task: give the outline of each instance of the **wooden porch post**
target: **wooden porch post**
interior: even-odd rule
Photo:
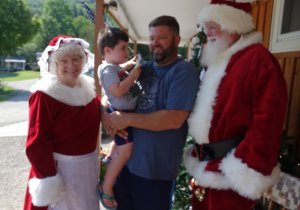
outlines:
[[[97,70],[99,65],[102,63],[102,58],[100,54],[99,49],[97,42],[99,31],[104,28],[104,20],[103,18],[104,10],[103,6],[104,2],[103,0],[96,0],[95,15],[95,21],[94,40],[94,53],[95,57],[94,62],[94,77],[96,89],[96,91],[101,98],[102,96],[101,86],[100,84]],[[100,125],[97,143],[99,151],[99,157],[100,157],[101,152],[102,132],[102,123],[100,123]],[[101,163],[100,166],[101,168]]]
[[[98,73],[97,71],[98,67],[102,62],[102,58],[99,51],[97,41],[98,35],[100,30],[104,28],[104,20],[103,18],[104,10],[103,6],[104,2],[103,0],[96,0],[95,19],[94,41],[94,52],[95,56],[94,65],[94,76],[96,88],[97,93],[101,96],[101,87],[99,82]]]

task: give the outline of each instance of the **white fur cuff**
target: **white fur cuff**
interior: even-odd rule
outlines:
[[[221,171],[225,174],[226,179],[228,179],[231,184],[231,188],[236,191],[241,195],[248,198],[255,200],[261,197],[263,192],[265,191],[279,180],[280,172],[280,168],[278,164],[269,176],[266,176],[255,170],[251,168],[246,164],[241,162],[242,160],[234,156],[234,149],[228,156],[224,158],[219,166]]]
[[[193,146],[189,146],[191,147],[187,147],[184,153],[184,164],[186,168],[188,173],[193,176],[193,177],[197,182],[200,186],[207,187],[217,189],[221,189],[225,190],[231,188],[230,184],[231,184],[224,176],[223,174],[216,172],[208,171],[204,169],[207,165],[208,161],[200,161],[196,158],[191,155],[191,152],[193,148]]]
[[[55,175],[57,176],[47,177],[42,179],[34,178],[30,179],[28,184],[29,188],[29,192],[32,198],[32,202],[34,206],[46,206],[57,203],[63,195],[64,193],[64,186],[62,181],[59,175]]]

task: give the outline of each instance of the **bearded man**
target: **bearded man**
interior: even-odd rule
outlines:
[[[142,92],[139,96],[136,113],[115,112],[110,114],[110,127],[116,130],[121,130],[128,126],[133,126],[133,151],[127,165],[121,173],[116,185],[115,192],[118,210],[166,210],[170,208],[172,203],[172,197],[175,181],[178,174],[178,169],[182,159],[183,149],[187,135],[187,119],[194,105],[199,83],[197,72],[193,64],[178,57],[178,47],[180,40],[179,29],[179,25],[175,17],[163,15],[152,20],[149,24],[149,47],[153,60],[147,62],[142,65],[142,72],[139,80],[142,87]]]
[[[192,206],[194,210],[250,210],[255,206],[256,200],[260,198],[263,192],[278,180],[280,173],[280,169],[277,161],[287,102],[287,88],[279,64],[270,52],[261,45],[261,33],[253,32],[254,26],[251,14],[251,2],[238,2],[222,0],[214,0],[200,11],[198,25],[203,28],[207,36],[207,44],[204,49],[201,58],[201,63],[206,65],[207,69],[200,87],[194,109],[188,121],[189,125],[189,131],[195,140],[195,145],[188,148],[185,152],[184,163],[188,171],[193,177],[192,183],[193,191]]]

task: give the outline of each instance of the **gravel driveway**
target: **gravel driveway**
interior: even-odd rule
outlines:
[[[25,150],[24,152],[25,144],[25,136],[21,137],[0,137],[0,187],[0,210],[20,210],[22,209],[26,186],[29,167],[29,164],[25,155]]]
[[[29,167],[29,163],[25,155],[25,147],[27,126],[28,110],[28,100],[30,93],[29,91],[30,87],[37,79],[29,80],[14,82],[7,82],[7,85],[14,87],[17,91],[6,101],[0,103],[0,176],[0,210],[21,210],[23,206],[23,201],[26,188]]]

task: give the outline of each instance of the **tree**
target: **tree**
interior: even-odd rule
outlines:
[[[64,2],[66,1],[56,0],[46,0],[44,3],[43,17],[42,15],[41,19],[42,25],[42,29],[40,34],[42,38],[42,43],[39,43],[44,47],[48,45],[49,41],[50,40],[55,36],[60,35],[58,34],[72,35],[73,30],[72,21],[72,13],[70,7]]]
[[[32,13],[33,14],[38,16],[42,16],[42,13],[44,0],[24,0],[24,2],[30,9]]]
[[[72,22],[74,32],[73,33],[74,36],[77,37],[85,39],[86,41],[90,43],[90,50],[93,51],[94,47],[93,48],[94,40],[94,24],[84,16],[79,16],[75,18],[74,18]]]
[[[0,47],[0,55],[4,55],[13,54],[17,48],[25,43],[31,39],[35,35],[39,28],[39,24],[36,18],[32,16],[30,10],[27,8],[22,0],[1,0],[0,3],[0,38],[1,42]]]
[[[38,69],[37,62],[37,57],[36,52],[38,52],[38,49],[36,44],[32,42],[33,43],[27,43],[25,44],[20,48],[16,51],[16,55],[24,57],[26,60],[26,70],[36,70]]]

